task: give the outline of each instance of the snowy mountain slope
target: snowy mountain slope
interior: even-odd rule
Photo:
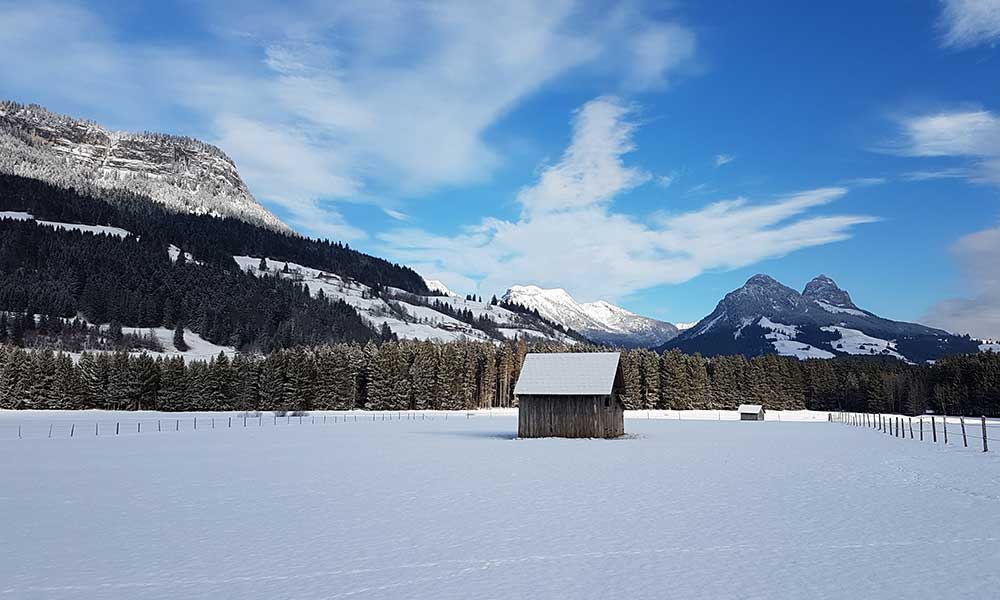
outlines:
[[[627,347],[653,347],[664,343],[677,335],[678,329],[672,324],[639,315],[604,301],[579,304],[563,289],[545,289],[534,286],[511,286],[503,296],[503,301],[523,306],[531,310],[537,310],[539,314],[549,320],[574,330],[596,343]]]
[[[111,226],[89,225],[70,223],[66,223],[51,221],[37,220],[30,213],[14,211],[0,211],[0,219],[25,220],[33,221],[39,225],[51,227],[58,229],[75,230],[97,234],[106,234],[124,238],[131,234],[130,232],[120,228]]]
[[[453,292],[442,282],[438,280],[425,280],[428,290],[435,293],[453,297],[458,295]]]
[[[388,288],[380,295],[364,284],[346,279],[337,275],[294,263],[265,259],[266,271],[260,271],[261,257],[235,256],[235,260],[242,269],[258,275],[279,276],[299,281],[308,287],[313,296],[321,294],[331,300],[341,300],[356,309],[361,317],[377,328],[385,323],[398,338],[437,341],[495,341],[520,338],[575,343],[569,336],[546,327],[535,319],[486,303],[466,300],[452,296],[420,296],[394,288]],[[455,312],[467,312],[475,319],[486,318],[496,326],[495,334],[433,308],[435,302],[451,308]]]
[[[214,344],[202,338],[197,333],[185,328],[185,339],[188,349],[184,351],[178,350],[173,343],[174,330],[162,327],[146,328],[122,327],[123,333],[130,333],[138,335],[151,334],[157,338],[163,348],[163,352],[145,351],[153,356],[172,357],[181,357],[188,361],[202,360],[207,361],[217,357],[221,352],[230,358],[236,356],[236,348]]]
[[[290,232],[289,228],[257,202],[240,177],[233,161],[217,147],[191,138],[151,133],[133,133],[110,131],[96,123],[55,114],[35,105],[24,105],[6,101],[0,103],[0,172],[42,180],[64,188],[112,188],[126,190],[149,198],[176,212],[232,217],[277,231]]]
[[[857,307],[848,293],[827,276],[821,275],[809,282],[801,294],[768,276],[759,274],[752,277],[740,288],[726,295],[713,312],[666,344],[664,348],[678,348],[686,352],[699,352],[706,355],[733,354],[756,355],[774,353],[802,358],[831,358],[838,355],[872,355],[892,357],[913,362],[922,362],[953,353],[978,351],[977,345],[967,338],[922,325],[888,320]]]

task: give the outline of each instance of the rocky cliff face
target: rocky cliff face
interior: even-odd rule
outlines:
[[[235,218],[279,231],[290,232],[288,227],[256,201],[242,180],[233,161],[218,148],[195,139],[154,133],[133,133],[110,131],[93,122],[55,114],[39,106],[0,101],[0,171],[43,180],[60,186],[86,190],[106,188],[121,189],[146,197],[175,211]]]

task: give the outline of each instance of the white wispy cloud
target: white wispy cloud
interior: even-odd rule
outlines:
[[[355,238],[365,233],[345,222],[335,207],[341,201],[381,202],[382,197],[398,199],[487,179],[504,158],[485,138],[486,131],[522,101],[568,71],[589,68],[604,77],[608,62],[617,63],[619,84],[632,90],[661,85],[695,53],[695,34],[676,22],[648,18],[638,9],[618,10],[611,20],[588,12],[582,0],[411,3],[401,0],[324,2],[305,0],[290,6],[276,0],[192,4],[178,17],[196,22],[199,30],[212,32],[196,52],[186,41],[146,43],[118,32],[96,7],[70,0],[30,3],[0,0],[0,54],[18,59],[18,67],[0,70],[0,88],[20,90],[23,100],[55,103],[86,115],[114,112],[117,121],[138,129],[155,129],[184,115],[185,134],[206,138],[232,155],[254,194],[285,209],[293,226],[308,233]]]
[[[857,187],[866,187],[885,184],[889,181],[887,178],[881,177],[857,177],[844,180],[843,183],[848,186]]]
[[[853,226],[876,220],[867,215],[817,215],[810,212],[847,194],[844,188],[819,188],[755,203],[743,198],[713,203],[699,210],[678,213],[660,212],[640,218],[613,211],[614,199],[649,180],[649,175],[623,160],[634,148],[632,138],[635,128],[634,107],[613,97],[601,97],[582,106],[572,117],[573,139],[558,163],[543,169],[536,183],[521,190],[516,198],[523,208],[517,221],[488,217],[454,235],[435,235],[417,228],[396,229],[379,236],[386,252],[395,257],[404,257],[425,275],[451,282],[460,277],[467,288],[474,282],[483,293],[498,291],[515,282],[564,287],[582,299],[615,298],[656,285],[686,281],[707,270],[737,268],[804,248],[847,239]]]
[[[725,154],[717,154],[714,160],[714,166],[718,168],[731,162],[735,159],[733,156]]]
[[[381,208],[385,214],[391,218],[398,221],[407,221],[410,219],[409,215],[400,211],[386,207]]]
[[[658,175],[654,177],[655,182],[662,188],[668,188],[674,184],[677,179],[677,175],[672,173],[665,175]]]
[[[910,174],[909,179],[914,180],[964,176],[974,182],[1000,184],[1000,118],[988,110],[978,109],[962,109],[908,117],[899,120],[900,138],[886,146],[885,150],[906,156],[930,158],[955,157],[969,159],[971,164],[966,168],[947,167],[921,170]]]
[[[993,44],[1000,39],[1000,0],[942,0],[942,11],[939,20],[939,27],[942,32],[942,46],[963,49],[985,43]]]
[[[924,322],[960,334],[966,333],[979,337],[1000,338],[1000,270],[996,269],[1000,261],[1000,226],[980,231],[963,237],[953,245],[952,251],[966,277],[971,293],[969,297],[949,299],[933,306],[924,318]]]

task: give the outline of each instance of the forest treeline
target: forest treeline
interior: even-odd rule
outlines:
[[[153,410],[347,410],[466,409],[514,406],[513,387],[528,347],[522,342],[503,344],[468,342],[343,343],[312,348],[302,347],[276,351],[266,356],[239,354],[231,358],[223,354],[207,362],[123,352],[85,352],[75,360],[69,354],[0,345],[0,408]],[[622,352],[623,401],[628,409],[734,409],[741,403],[759,403],[770,409],[846,410],[918,414],[930,409],[939,413],[1000,416],[1000,355],[992,353],[948,357],[933,365],[910,365],[892,359],[848,358],[803,361],[771,355],[748,359],[738,356],[708,358],[671,351],[660,355],[648,349]],[[569,348],[550,344],[531,346],[530,351],[592,350],[580,344]]]
[[[0,173],[0,211],[24,211],[41,220],[98,225],[112,225],[126,230],[155,246],[165,248],[172,244],[194,255],[199,261],[217,265],[227,270],[237,267],[232,256],[243,255],[267,256],[280,261],[289,261],[328,271],[373,287],[378,285],[394,287],[420,294],[430,294],[422,277],[412,269],[351,249],[348,245],[327,240],[318,240],[278,232],[236,219],[172,212],[144,196],[117,189],[89,188],[84,191],[62,188],[35,179]]]

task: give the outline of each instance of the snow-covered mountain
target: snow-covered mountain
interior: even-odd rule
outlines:
[[[55,114],[39,106],[3,101],[0,105],[0,172],[42,180],[61,187],[81,190],[108,188],[125,190],[151,199],[176,212],[232,217],[274,230],[288,232],[289,228],[256,201],[242,180],[232,160],[217,147],[191,138],[144,132],[134,133],[111,131],[93,122]]]
[[[453,292],[442,282],[438,280],[432,280],[424,279],[425,283],[427,287],[431,292],[451,297],[455,297],[458,295]]]
[[[413,294],[397,288],[387,287],[378,293],[368,286],[353,280],[306,266],[265,257],[263,264],[265,270],[261,272],[261,257],[234,256],[236,263],[244,270],[259,276],[266,275],[295,280],[305,285],[313,296],[321,295],[332,301],[341,300],[354,308],[363,319],[376,328],[386,324],[399,339],[439,341],[497,341],[523,339],[530,341],[546,341],[573,344],[577,341],[570,336],[547,325],[533,315],[526,315],[484,302],[462,299],[453,294],[442,296],[428,296]]]
[[[914,362],[930,361],[951,353],[977,351],[976,344],[967,338],[954,335],[948,332],[918,324],[894,321],[880,317],[855,305],[847,291],[843,290],[829,277],[821,275],[808,282],[801,294],[766,275],[759,274],[750,278],[744,286],[727,294],[712,313],[666,344],[663,348],[678,348],[688,353],[699,352],[705,355],[742,354],[749,356],[774,353],[802,358],[831,358],[838,355],[884,355]]]
[[[636,314],[604,301],[578,304],[564,289],[545,289],[535,286],[523,286],[517,285],[508,289],[503,296],[503,301],[523,306],[531,310],[537,310],[540,315],[551,321],[574,330],[595,343],[626,347],[652,347],[660,345],[677,335],[678,329],[672,324]]]

